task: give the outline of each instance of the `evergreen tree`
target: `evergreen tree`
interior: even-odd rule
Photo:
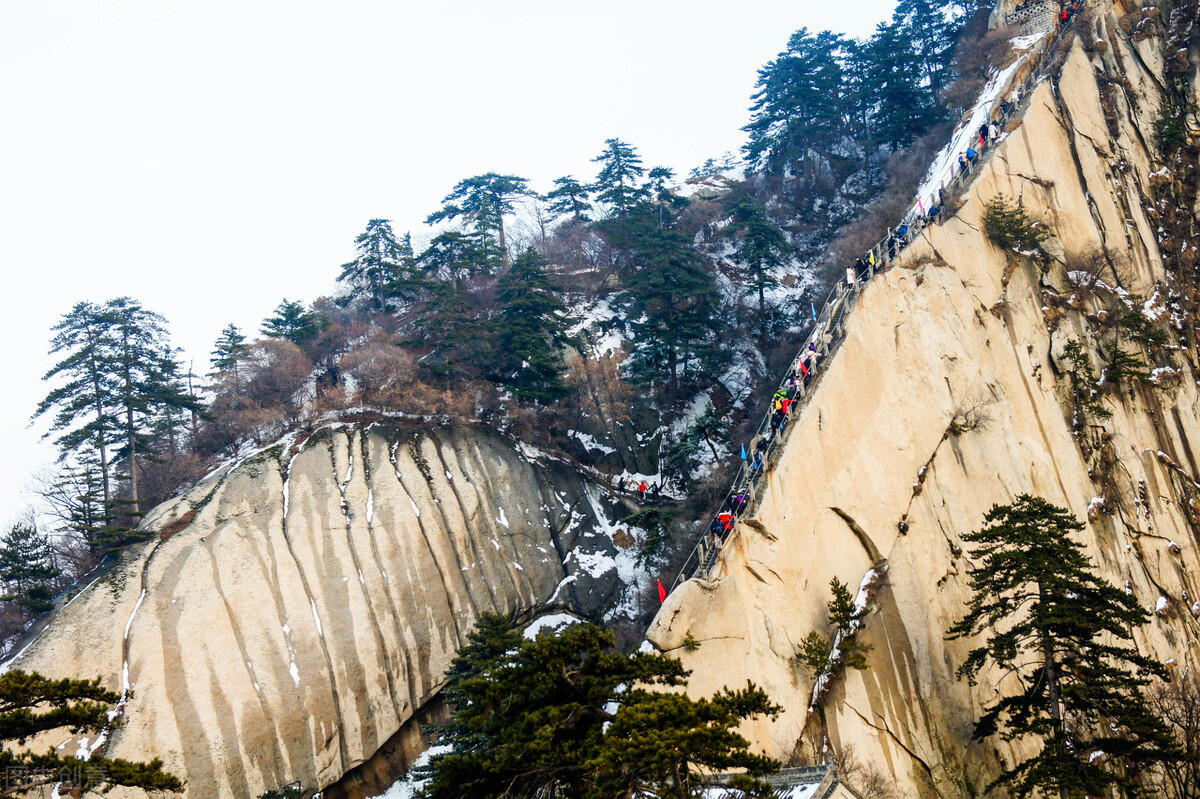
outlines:
[[[126,463],[130,485],[130,510],[135,519],[140,516],[139,455],[149,455],[149,428],[161,414],[181,410],[199,410],[199,405],[184,388],[175,349],[169,345],[163,317],[142,307],[139,303],[126,296],[106,302],[105,310],[111,315],[114,352],[112,362],[122,423],[123,440],[117,454]]]
[[[47,394],[37,406],[35,418],[52,409],[56,410],[47,437],[59,432],[55,441],[62,459],[71,453],[86,449],[96,454],[105,512],[110,507],[112,495],[109,467],[109,449],[119,430],[115,381],[112,365],[111,315],[102,307],[89,302],[79,302],[54,327],[55,334],[51,342],[50,353],[65,355],[42,378],[47,381],[57,379],[65,381]]]
[[[911,50],[920,68],[916,84],[924,88],[930,99],[938,97],[953,79],[951,66],[958,37],[967,16],[962,3],[957,0],[900,0],[893,14],[892,25],[905,47]]]
[[[413,325],[413,335],[407,344],[432,348],[419,361],[421,368],[432,375],[443,379],[476,377],[493,362],[493,332],[481,309],[466,290],[453,281],[441,281],[429,284],[427,295]]]
[[[760,342],[765,347],[768,333],[768,319],[766,303],[766,289],[779,284],[770,270],[781,265],[791,249],[789,242],[780,228],[773,223],[767,215],[766,210],[743,186],[730,194],[729,211],[733,222],[725,231],[725,235],[735,239],[739,257],[744,267],[743,279],[748,293],[757,292]]]
[[[669,391],[674,398],[683,390],[705,382],[721,358],[719,300],[714,279],[687,236],[669,227],[660,227],[658,220],[661,209],[642,204],[621,219],[611,221],[603,228],[612,244],[627,252],[636,266],[625,280],[634,308],[630,316],[636,344],[632,360],[633,375],[642,381]]]
[[[750,162],[776,167],[798,158],[810,148],[826,153],[847,131],[849,103],[845,93],[844,66],[850,43],[845,37],[828,31],[812,34],[805,27],[791,35],[786,50],[759,71],[751,106],[751,122],[742,129],[750,135],[744,150]]]
[[[1175,758],[1175,745],[1165,725],[1150,711],[1140,692],[1152,676],[1166,674],[1160,663],[1139,654],[1132,644],[1132,628],[1147,623],[1149,615],[1134,598],[1096,576],[1082,546],[1069,537],[1085,527],[1068,512],[1036,496],[1020,495],[1012,505],[992,506],[981,530],[962,536],[972,547],[973,566],[967,569],[973,591],[967,614],[950,629],[950,639],[988,633],[983,645],[971,650],[957,674],[973,682],[985,665],[992,662],[1017,679],[1018,692],[997,699],[977,723],[973,737],[979,741],[998,734],[1005,740],[1033,737],[1042,741],[1041,751],[1006,770],[988,788],[1005,787],[1021,797],[1040,791],[1062,797],[1111,795],[1114,789],[1137,795],[1139,777],[1157,763]]]
[[[672,180],[674,176],[674,170],[668,167],[658,166],[651,169],[647,174],[647,182],[646,186],[654,199],[661,202],[670,201],[671,195],[668,189],[668,181]]]
[[[10,745],[0,749],[0,768],[7,777],[0,796],[24,795],[41,787],[72,781],[62,775],[78,775],[82,784],[68,786],[72,788],[101,790],[104,786],[120,785],[150,791],[183,791],[183,782],[164,770],[162,761],[135,762],[92,754],[84,765],[73,755],[60,755],[52,748],[43,755],[14,747],[41,733],[70,729],[73,734],[95,733],[112,728],[108,707],[122,697],[103,688],[99,680],[49,679],[37,673],[14,670],[0,674],[0,740]]]
[[[547,262],[530,247],[514,263],[511,269],[499,279],[497,296],[500,311],[495,326],[499,357],[496,367],[500,382],[511,387],[519,396],[547,403],[563,398],[568,392],[561,379],[563,365],[560,350],[564,337],[565,325],[562,318],[567,309],[557,295],[562,289],[552,282],[545,270]]]
[[[846,667],[864,671],[867,667],[866,653],[870,651],[870,645],[858,642],[857,636],[868,609],[857,607],[848,587],[834,576],[830,581],[831,597],[827,612],[827,623],[833,634],[832,640],[816,630],[811,631],[799,644],[796,660],[805,666],[815,679],[823,675],[838,673]]]
[[[236,378],[238,374],[238,367],[245,358],[249,349],[246,343],[246,338],[234,324],[229,324],[222,331],[214,346],[210,361],[212,367],[216,372],[230,373]]]
[[[356,255],[352,261],[343,265],[339,279],[351,286],[352,298],[360,300],[369,311],[379,312],[391,310],[390,299],[396,296],[404,296],[412,291],[415,268],[410,236],[397,240],[388,219],[372,219],[368,223],[365,231],[355,238]]]
[[[452,281],[461,289],[464,280],[477,274],[490,272],[498,257],[499,253],[491,243],[457,231],[446,231],[436,236],[418,258],[418,262],[431,279]]]
[[[54,582],[63,571],[56,565],[54,555],[45,536],[32,523],[18,523],[13,525],[0,541],[0,580],[8,588],[4,600],[14,601],[30,613],[35,615],[53,609]]]
[[[775,761],[748,752],[748,742],[735,731],[743,719],[778,712],[763,692],[750,685],[739,691],[725,691],[710,700],[692,700],[682,694],[647,691],[652,686],[683,687],[687,674],[678,662],[666,655],[642,653],[627,655],[613,651],[613,635],[587,623],[527,641],[507,618],[485,613],[448,672],[444,695],[454,711],[440,738],[453,749],[432,759],[424,774],[430,779],[420,794],[427,799],[486,798],[516,796],[566,796],[596,799],[636,795],[699,797],[703,771],[742,767],[757,776],[779,768]],[[736,787],[763,792],[765,784],[745,776]]]
[[[589,199],[590,193],[586,187],[571,176],[567,176],[554,179],[554,188],[545,196],[549,203],[549,210],[558,217],[570,215],[576,220],[586,221],[590,206]]]
[[[916,47],[911,30],[901,25],[881,23],[872,38],[858,47],[854,60],[854,69],[859,73],[855,82],[860,93],[859,103],[872,142],[894,148],[908,145],[915,138],[925,134],[937,120],[939,115],[933,92],[928,85],[926,62]]]
[[[275,308],[274,315],[265,319],[261,329],[262,334],[268,337],[286,339],[302,349],[311,344],[326,327],[326,319],[314,309],[307,309],[299,302],[285,299]]]
[[[125,463],[130,484],[129,506],[135,518],[139,512],[138,457],[146,452],[149,425],[165,411],[198,408],[198,404],[183,388],[175,350],[168,345],[164,319],[126,296],[98,305],[84,302],[76,305],[55,327],[56,334],[51,343],[51,353],[67,354],[43,378],[65,380],[40,402],[34,416],[56,409],[50,432],[62,433],[56,440],[62,457],[85,450],[96,454],[105,508],[111,509],[115,498],[111,486],[111,454]]]
[[[612,208],[618,216],[624,214],[637,203],[646,198],[647,190],[638,184],[645,171],[640,157],[634,147],[616,138],[610,138],[605,141],[605,150],[591,161],[601,164],[594,188],[598,199]]]
[[[504,216],[512,213],[514,199],[530,193],[526,179],[517,176],[487,173],[460,181],[443,200],[444,208],[427,216],[426,224],[433,224],[440,221],[452,221],[460,216],[470,220],[479,236],[489,239],[494,236],[505,267],[509,264],[504,222]]]
[[[59,471],[45,482],[39,492],[60,530],[78,535],[94,552],[106,551],[125,535],[125,529],[109,525],[108,508],[104,500],[99,457],[87,449],[73,454],[69,460],[63,461]]]

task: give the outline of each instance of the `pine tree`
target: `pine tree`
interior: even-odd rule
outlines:
[[[166,411],[198,408],[198,404],[183,388],[175,350],[169,346],[164,319],[128,297],[119,297],[100,306],[86,302],[77,304],[56,326],[50,353],[67,353],[45,376],[45,380],[65,380],[40,402],[34,416],[56,409],[50,432],[62,433],[56,440],[62,457],[85,450],[96,454],[105,507],[110,523],[114,499],[110,474],[113,458],[124,461],[130,486],[129,509],[135,519],[139,513],[138,460],[147,450],[149,424]]]
[[[847,130],[849,102],[845,92],[844,67],[850,45],[846,37],[826,31],[814,34],[803,28],[791,36],[786,50],[759,70],[751,107],[751,122],[742,129],[750,136],[743,150],[751,162],[777,168],[799,157],[811,148],[823,153],[837,143]]]
[[[490,272],[499,259],[499,253],[491,243],[458,231],[446,231],[434,237],[427,249],[416,259],[430,279],[451,281],[461,289],[463,281],[475,275]]]
[[[643,203],[623,217],[610,221],[602,228],[613,245],[626,252],[634,266],[625,280],[633,305],[632,324],[636,344],[632,359],[632,374],[643,382],[667,391],[676,398],[682,390],[705,382],[721,358],[719,299],[714,279],[687,236],[672,228],[668,215],[667,227],[660,227],[658,219],[661,209]]]
[[[443,200],[444,208],[427,216],[426,224],[433,224],[440,221],[452,221],[461,216],[471,222],[480,236],[489,239],[494,235],[504,266],[510,265],[503,217],[512,213],[514,199],[530,193],[527,180],[518,176],[487,173],[461,180]]]
[[[430,347],[430,351],[419,360],[420,367],[431,375],[444,379],[453,377],[462,379],[476,377],[493,363],[493,332],[481,309],[466,290],[452,280],[429,283],[428,293],[413,323],[413,335],[406,343],[410,345]]]
[[[668,188],[668,182],[674,178],[674,170],[664,166],[656,166],[647,173],[646,187],[654,199],[660,202],[670,201],[671,195]]]
[[[393,309],[389,301],[392,297],[408,295],[412,290],[415,268],[410,238],[407,234],[403,239],[397,240],[388,219],[371,219],[365,230],[355,238],[356,255],[353,260],[343,265],[339,279],[351,287],[351,298],[360,300],[367,309],[374,312],[383,312]]]
[[[590,210],[589,197],[590,193],[586,187],[570,176],[566,176],[554,179],[554,188],[545,196],[549,203],[549,210],[558,217],[570,215],[575,220],[587,221],[587,215]]]
[[[83,768],[77,757],[58,755],[53,748],[42,755],[14,747],[37,734],[69,729],[73,733],[94,733],[112,728],[108,707],[122,697],[101,687],[100,680],[50,679],[36,673],[13,670],[0,674],[0,740],[10,745],[0,749],[0,767],[6,778],[0,796],[24,795],[43,786],[72,781],[63,775],[78,775],[80,784],[68,787],[101,790],[104,786],[120,785],[150,791],[183,791],[183,782],[164,770],[162,761],[134,762],[92,754]]]
[[[114,350],[112,361],[117,398],[122,418],[123,443],[116,454],[125,461],[130,483],[130,511],[135,520],[140,517],[139,456],[149,454],[149,427],[160,414],[186,409],[194,410],[200,407],[184,388],[175,349],[169,345],[163,317],[142,307],[139,303],[126,296],[106,302],[105,310],[111,315]]]
[[[111,503],[112,493],[109,470],[109,448],[119,429],[112,360],[111,315],[102,307],[89,302],[79,302],[55,325],[50,354],[66,354],[43,376],[43,380],[61,379],[66,381],[50,391],[37,407],[34,418],[56,409],[47,437],[60,432],[55,440],[61,459],[73,452],[87,449],[96,454],[106,516]]]
[[[210,361],[212,367],[216,372],[231,373],[236,379],[238,376],[238,367],[247,355],[249,349],[246,343],[246,338],[234,324],[229,324],[222,331],[214,346]]]
[[[702,771],[744,767],[757,776],[779,768],[775,761],[748,753],[748,742],[735,731],[743,719],[779,712],[764,694],[752,685],[738,692],[725,691],[710,700],[692,700],[682,694],[647,691],[652,686],[683,687],[687,674],[677,660],[660,654],[614,652],[612,635],[589,623],[575,626],[526,641],[509,618],[484,613],[448,671],[444,695],[454,711],[440,738],[453,749],[432,759],[424,773],[430,780],[420,794],[427,799],[490,798],[508,796],[555,796],[594,799],[636,795],[699,797]],[[748,776],[740,782],[748,790],[762,789],[765,785]]]
[[[736,240],[737,251],[744,268],[743,278],[747,293],[756,292],[758,297],[758,308],[760,343],[765,346],[768,333],[768,317],[766,303],[766,290],[778,284],[771,270],[781,265],[791,249],[789,242],[781,229],[770,220],[764,207],[742,186],[730,195],[729,211],[733,222],[725,231],[725,235]]]
[[[495,326],[499,357],[495,367],[500,383],[510,386],[519,396],[548,404],[564,397],[568,392],[561,379],[564,368],[560,352],[565,333],[565,326],[562,317],[567,309],[557,295],[562,291],[550,278],[545,270],[547,262],[530,247],[514,263],[511,269],[500,278],[498,285],[499,314]]]
[[[977,723],[973,736],[978,741],[997,735],[1007,740],[1031,737],[1041,740],[1042,750],[1001,773],[989,788],[1002,787],[1023,798],[1037,791],[1068,797],[1109,795],[1116,789],[1136,795],[1139,776],[1158,763],[1176,757],[1175,743],[1165,725],[1150,711],[1140,692],[1152,676],[1166,674],[1160,663],[1139,654],[1132,642],[1132,629],[1150,620],[1135,598],[1095,576],[1082,546],[1069,537],[1085,527],[1068,512],[1036,496],[1020,495],[1012,505],[995,505],[985,516],[985,527],[962,538],[971,544],[974,565],[967,570],[973,592],[966,615],[949,630],[951,640],[988,633],[983,645],[971,650],[957,674],[973,682],[987,663],[994,663],[1016,679],[1017,692],[997,699]]]
[[[939,96],[953,78],[951,66],[958,37],[967,16],[959,0],[900,0],[893,14],[892,25],[907,43],[921,69],[917,76],[916,85],[923,87],[931,99]]]
[[[76,535],[95,552],[106,552],[112,539],[124,538],[124,528],[109,526],[108,509],[104,500],[98,456],[86,449],[72,454],[71,458],[62,462],[58,472],[44,482],[39,491],[59,529]]]
[[[635,148],[617,138],[610,138],[605,141],[605,150],[591,161],[601,164],[594,188],[598,199],[611,207],[617,216],[623,215],[636,204],[647,197],[647,190],[639,185],[640,179],[645,172],[642,161]]]
[[[814,678],[838,672],[846,667],[864,671],[867,667],[866,654],[872,647],[858,641],[857,636],[868,609],[857,607],[848,587],[835,576],[830,580],[831,598],[827,611],[827,624],[833,634],[831,640],[816,630],[811,631],[802,641],[795,656],[797,661],[806,667]]]
[[[47,538],[32,523],[18,523],[11,526],[0,542],[0,581],[8,588],[3,599],[13,601],[34,615],[53,609],[54,582],[63,571],[57,566]]]
[[[859,106],[868,125],[870,141],[893,149],[908,145],[913,139],[925,134],[939,118],[935,97],[927,82],[926,63],[916,48],[911,29],[895,24],[880,23],[873,38],[859,46],[855,55],[853,69],[858,73],[855,82],[860,93]]]
[[[286,339],[302,349],[311,344],[326,327],[326,320],[316,310],[308,309],[298,302],[285,299],[275,308],[274,315],[265,319],[261,329],[262,334],[268,337]]]

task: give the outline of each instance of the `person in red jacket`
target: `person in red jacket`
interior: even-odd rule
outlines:
[[[639,495],[639,500],[644,500],[646,492],[648,487],[644,480],[640,482],[638,489]]]

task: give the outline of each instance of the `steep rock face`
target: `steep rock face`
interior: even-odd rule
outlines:
[[[278,447],[214,475],[183,497],[152,512],[143,526],[157,534],[69,603],[45,632],[8,665],[55,675],[102,675],[111,689],[133,688],[107,750],[112,757],[163,757],[172,771],[187,779],[189,797],[247,797],[298,779],[309,789],[328,785],[368,758],[437,693],[445,669],[480,612],[528,608],[553,600],[598,615],[620,597],[622,586],[613,565],[618,551],[602,522],[607,511],[597,492],[562,463],[529,461],[503,437],[479,428],[421,430],[375,426],[323,430],[300,445]]]
[[[975,797],[1000,768],[1022,753],[1018,745],[969,741],[980,708],[1011,686],[997,673],[985,673],[976,688],[954,678],[972,642],[946,642],[945,631],[962,615],[969,590],[962,533],[979,528],[985,510],[1025,492],[1042,495],[1090,521],[1082,539],[1103,577],[1132,591],[1148,611],[1163,608],[1136,636],[1140,648],[1182,668],[1199,662],[1192,603],[1200,599],[1196,448],[1200,445],[1200,400],[1189,350],[1174,354],[1179,383],[1104,398],[1113,419],[1074,434],[1061,358],[1067,340],[1094,341],[1089,315],[1099,303],[1073,288],[1067,271],[1099,250],[1119,264],[1131,291],[1150,298],[1165,278],[1151,208],[1151,122],[1159,106],[1154,39],[1131,43],[1120,36],[1117,11],[1099,2],[1098,28],[1108,47],[1089,55],[1077,41],[1068,54],[1059,83],[1041,82],[1023,121],[997,148],[954,217],[927,230],[896,267],[867,286],[849,320],[847,336],[797,422],[752,519],[728,545],[712,582],[689,581],[667,599],[648,635],[694,670],[689,690],[701,695],[752,678],[786,708],[778,720],[750,725],[747,731],[765,751],[783,758],[820,758],[825,744],[853,747],[858,758],[923,796]],[[819,713],[809,711],[813,680],[791,659],[808,630],[823,629],[829,579],[835,575],[853,588],[871,568],[885,565],[888,575],[860,639],[871,645],[868,670],[839,676]],[[1017,198],[1056,235],[1046,248],[1059,256],[1043,270],[1027,259],[1009,259],[983,234],[983,206],[999,192]],[[1130,85],[1116,94],[1103,75],[1119,64]],[[1075,311],[1050,302],[1074,295]],[[682,645],[689,634],[701,643],[695,651]],[[978,422],[952,428],[956,416]],[[1151,313],[1166,312],[1161,295]]]

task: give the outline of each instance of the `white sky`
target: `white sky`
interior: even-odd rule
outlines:
[[[523,175],[541,192],[564,173],[589,181],[605,138],[616,136],[638,147],[647,166],[668,165],[680,174],[741,144],[756,72],[802,26],[866,36],[893,8],[896,0],[742,0],[609,0],[593,3],[547,0],[420,2],[413,0],[0,0],[0,257],[6,288],[0,300],[0,340],[6,344],[6,388],[0,395],[0,524],[15,518],[31,501],[27,477],[54,456],[27,421],[46,388],[48,330],[74,302],[130,295],[168,319],[173,338],[205,372],[211,343],[230,321],[251,334],[283,297],[309,301],[328,291],[368,218],[389,217],[397,231],[420,233],[421,223],[458,179],[489,171]]]

